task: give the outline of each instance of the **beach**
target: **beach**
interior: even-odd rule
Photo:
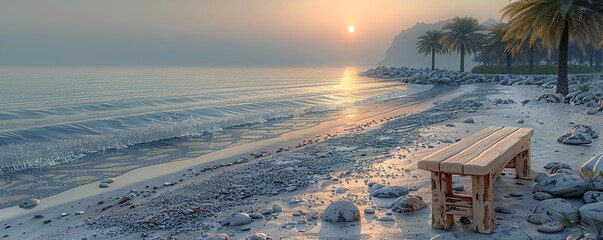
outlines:
[[[532,139],[532,175],[547,171],[542,167],[549,162],[560,161],[567,163],[575,170],[584,162],[600,152],[603,143],[595,140],[592,144],[580,146],[558,144],[556,138],[576,123],[603,127],[600,115],[587,115],[585,107],[554,103],[539,103],[534,98],[551,90],[536,86],[506,86],[487,84],[471,84],[444,91],[436,91],[406,106],[394,100],[390,111],[379,110],[380,114],[369,114],[343,125],[338,121],[321,123],[310,129],[283,135],[279,138],[251,143],[240,147],[202,156],[204,164],[198,165],[199,160],[183,161],[141,168],[117,177],[110,188],[100,190],[96,182],[85,185],[42,200],[39,206],[31,210],[25,210],[14,207],[1,210],[3,232],[9,239],[25,236],[32,239],[130,239],[172,237],[179,239],[201,239],[224,232],[232,239],[243,239],[253,233],[262,232],[274,239],[429,239],[439,234],[453,232],[464,238],[487,239],[509,232],[525,234],[533,239],[559,239],[572,232],[572,228],[551,235],[536,231],[536,226],[525,221],[538,201],[532,197],[532,187],[535,183],[528,180],[517,180],[511,176],[501,176],[495,184],[495,204],[512,210],[512,214],[496,213],[496,229],[494,235],[473,234],[456,220],[455,226],[449,231],[430,228],[430,173],[416,168],[418,160],[458,140],[489,126],[515,126],[533,128],[535,133]],[[396,199],[382,199],[369,197],[368,182],[411,188],[411,194],[422,197],[428,206],[409,215],[394,213],[386,219],[389,204]],[[342,199],[351,201],[362,211],[360,222],[344,223],[329,223],[321,221],[321,215],[330,202]],[[282,211],[267,214],[242,227],[220,225],[233,212],[258,213],[274,205],[280,206]],[[454,178],[455,183],[470,189],[470,178]],[[467,112],[467,105],[475,102],[483,103],[481,107],[474,112]],[[512,99],[515,103],[497,104],[495,99]],[[569,199],[576,207],[584,204],[581,199]],[[364,208],[375,209],[374,215],[363,212]],[[468,117],[474,118],[474,123],[462,123]],[[346,188],[344,193],[334,193],[340,187]],[[519,104],[525,99],[532,100],[526,104]],[[33,218],[40,213],[43,218]],[[43,220],[52,220],[45,225]]]

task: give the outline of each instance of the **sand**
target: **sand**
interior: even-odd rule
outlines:
[[[117,181],[109,189],[99,189],[97,181],[44,199],[41,205],[31,210],[24,210],[13,207],[0,210],[1,235],[8,234],[7,239],[82,239],[139,239],[143,236],[154,237],[175,237],[179,239],[198,239],[202,236],[225,232],[233,239],[243,239],[251,233],[262,232],[275,239],[428,239],[441,233],[458,232],[471,239],[489,239],[488,235],[469,233],[459,222],[449,231],[434,229],[429,226],[431,197],[428,172],[417,169],[416,164],[419,159],[446,146],[441,140],[462,138],[491,125],[528,127],[536,129],[532,141],[532,167],[534,174],[544,171],[544,164],[554,161],[566,162],[576,169],[585,161],[602,152],[603,142],[596,140],[588,146],[563,145],[556,142],[556,137],[568,131],[572,122],[602,128],[603,124],[601,115],[586,115],[586,107],[534,102],[538,95],[552,91],[533,86],[465,85],[453,91],[428,100],[422,99],[406,107],[402,106],[345,119],[320,124],[306,130],[289,132],[275,138],[251,142],[210,153],[195,159],[140,168],[117,177]],[[220,203],[232,203],[227,200],[213,202],[219,211],[191,219],[192,223],[143,228],[141,219],[162,219],[169,223],[169,213],[159,213],[167,209],[181,209],[191,204],[191,196],[199,196],[192,192],[221,187],[205,185],[220,182],[217,178],[240,178],[235,173],[264,166],[269,169],[305,159],[319,162],[320,157],[333,160],[331,166],[320,166],[321,172],[312,180],[301,181],[293,191],[280,191],[276,194],[254,195],[232,205]],[[525,232],[534,239],[560,239],[571,233],[571,228],[556,234],[539,233],[526,219],[538,201],[532,198],[532,181],[517,180],[511,176],[500,176],[495,184],[495,205],[513,209],[513,214],[496,214],[497,229],[509,227]],[[410,194],[422,196],[428,206],[409,215],[393,214],[394,221],[377,221],[374,216],[385,217],[390,200],[369,198],[366,181],[373,181],[389,185],[417,188]],[[338,199],[346,199],[354,202],[362,213],[362,221],[351,224],[335,224],[314,220],[305,224],[282,226],[312,216],[320,216],[329,203]],[[275,204],[282,206],[283,211],[270,220],[257,220],[246,226],[249,230],[238,227],[222,227],[218,222],[234,211],[252,212]],[[165,182],[179,182],[175,186],[161,187],[154,191],[133,198],[136,208],[116,206],[101,212],[99,201],[109,202],[128,194],[130,189],[144,190],[146,186],[161,186]],[[227,163],[253,152],[259,153],[264,150],[273,154],[246,163],[222,167],[196,176],[192,174],[182,175],[190,168]],[[294,147],[306,140],[325,133],[339,134],[335,137],[299,148]],[[477,100],[485,105],[474,113],[468,113],[463,109],[468,100]],[[513,99],[517,104],[496,105],[489,101],[498,98]],[[358,123],[378,122],[393,116],[401,116],[395,120],[358,128]],[[467,178],[455,178],[455,183],[464,185],[466,190],[471,188]],[[368,207],[376,208],[376,214],[364,214],[362,210]],[[291,147],[291,151],[274,154],[279,147]],[[333,190],[339,187],[348,188],[344,194],[335,194]],[[522,192],[523,197],[509,197],[509,192]],[[468,116],[475,120],[474,124],[461,123]],[[290,200],[304,198],[304,202],[291,205]],[[43,219],[33,219],[35,213],[46,215]],[[577,206],[583,205],[581,199],[571,200]],[[70,216],[59,218],[62,212],[70,212]],[[525,105],[518,104],[525,99],[533,100]],[[77,210],[86,210],[82,215],[73,215]],[[294,216],[295,211],[303,211],[303,216]],[[42,224],[44,219],[52,219],[51,224]],[[524,120],[523,124],[514,123],[520,118]],[[451,122],[457,127],[447,127]]]

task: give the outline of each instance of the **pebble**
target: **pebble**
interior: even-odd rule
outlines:
[[[525,123],[524,122],[524,120],[522,119],[518,119],[516,122],[516,123],[521,124]]]
[[[474,123],[474,119],[472,118],[468,118],[464,120],[463,119],[463,123]]]
[[[100,183],[99,186],[101,188],[106,188],[110,187],[110,184],[108,183]]]
[[[501,206],[497,206],[494,208],[495,212],[496,212],[504,214],[512,214],[513,212],[509,209],[505,207]]]
[[[395,221],[395,219],[393,217],[389,216],[382,216],[384,217],[380,217],[376,220],[381,221]]]
[[[538,226],[537,229],[539,232],[548,233],[556,233],[562,231],[564,228],[565,227],[558,222],[556,221],[552,222],[551,222],[543,224]]]
[[[519,192],[512,192],[508,193],[509,196],[514,197],[519,197],[523,196],[523,193]]]
[[[337,194],[341,194],[345,193],[347,189],[344,187],[340,187],[336,189],[335,192]]]
[[[375,212],[376,211],[372,208],[365,208],[364,211],[366,214],[374,214]]]
[[[280,205],[276,205],[276,204],[272,206],[273,211],[276,212],[282,212],[282,207]]]

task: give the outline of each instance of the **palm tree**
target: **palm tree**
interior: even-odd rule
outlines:
[[[441,42],[442,37],[443,33],[438,30],[430,30],[418,38],[419,40],[417,44],[418,52],[426,55],[431,54],[432,60],[431,69],[435,71],[435,54],[443,54],[444,52],[443,46]]]
[[[458,52],[460,55],[460,72],[464,72],[464,60],[465,54],[473,54],[479,52],[485,40],[485,34],[480,32],[486,29],[482,25],[481,27],[477,19],[467,16],[462,18],[458,17],[453,18],[452,22],[448,23],[443,26],[443,29],[448,31],[443,34],[442,42],[445,50],[449,52]]]
[[[568,86],[567,70],[568,64],[568,48],[570,37],[582,46],[588,43],[594,35],[598,33],[603,23],[603,19],[600,15],[600,5],[601,0],[518,0],[509,4],[502,9],[503,17],[509,18],[509,37],[520,39],[529,39],[532,46],[539,39],[542,41],[543,45],[547,47],[550,55],[554,47],[557,45],[559,50],[558,55],[557,92],[565,96],[569,93]],[[531,36],[525,36],[531,32]]]
[[[512,56],[508,42],[504,40],[504,36],[506,31],[507,24],[503,23],[499,23],[487,29],[490,31],[490,32],[486,43],[483,48],[483,53],[488,55],[495,61],[500,63],[504,61],[506,62],[506,73],[510,74],[511,70],[512,60],[513,62]]]

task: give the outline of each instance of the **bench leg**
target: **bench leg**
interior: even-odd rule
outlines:
[[[517,178],[530,180],[531,178],[531,169],[530,144],[528,141],[527,146],[527,150],[524,151],[519,154],[516,158],[516,172]]]
[[[490,234],[494,228],[494,204],[493,183],[491,173],[483,176],[472,176],[472,186],[473,216],[474,232],[485,233]]]
[[[452,175],[442,173],[432,172],[432,208],[431,206],[432,213],[432,227],[442,229],[448,229],[452,226],[453,222],[453,215],[446,214],[446,195],[452,192]]]

